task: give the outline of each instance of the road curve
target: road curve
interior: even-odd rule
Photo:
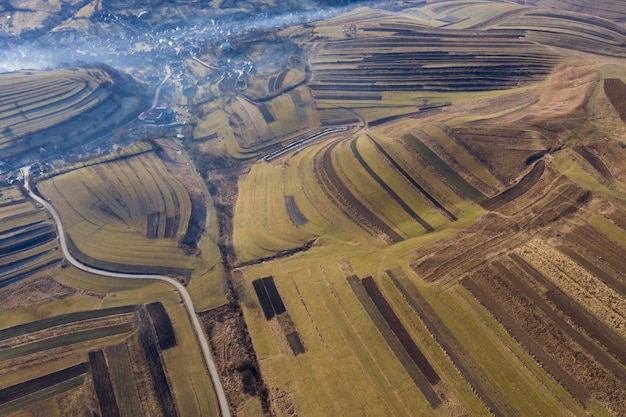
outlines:
[[[213,384],[218,399],[220,412],[222,417],[231,417],[230,411],[224,390],[215,365],[212,354],[205,336],[200,322],[195,312],[190,295],[184,286],[179,282],[172,278],[161,275],[120,273],[106,271],[91,267],[80,262],[69,252],[66,241],[64,228],[59,215],[52,205],[47,201],[35,194],[30,187],[30,182],[29,167],[22,168],[25,188],[31,198],[41,204],[52,216],[57,226],[60,242],[63,254],[67,261],[77,268],[90,273],[108,277],[128,279],[133,279],[154,280],[168,283],[177,289],[186,307],[196,333],[196,337],[199,343],[205,359]]]

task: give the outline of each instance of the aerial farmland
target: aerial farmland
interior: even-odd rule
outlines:
[[[209,417],[426,416],[626,416],[626,10],[620,0],[550,0],[302,1],[127,2],[13,1],[1,6],[0,141],[0,416]]]

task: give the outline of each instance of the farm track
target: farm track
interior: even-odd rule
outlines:
[[[174,287],[180,295],[187,310],[196,335],[196,340],[200,345],[205,363],[208,369],[215,390],[219,405],[220,413],[222,417],[231,417],[229,406],[221,383],[207,340],[200,322],[194,310],[190,295],[184,286],[177,281],[167,276],[143,274],[129,274],[105,271],[90,267],[81,263],[74,258],[68,249],[65,232],[60,217],[52,205],[34,193],[30,187],[30,179],[28,168],[24,168],[25,188],[31,198],[43,206],[52,216],[56,224],[63,253],[67,261],[81,270],[99,275],[116,278],[129,279],[138,279],[162,281]]]

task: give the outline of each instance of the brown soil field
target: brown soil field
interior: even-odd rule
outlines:
[[[258,396],[264,410],[268,410],[272,404],[271,398],[266,397],[266,391],[262,389],[265,385],[258,367],[257,358],[240,309],[236,305],[228,303],[223,306],[201,314],[201,319],[209,338],[214,357],[231,409],[236,412],[244,405],[248,396]],[[244,374],[255,377],[245,379]]]
[[[387,274],[422,322],[447,355],[478,397],[494,415],[500,417],[505,415],[491,397],[498,397],[498,387],[481,370],[463,346],[431,307],[427,301],[407,278],[401,270],[397,271],[387,270]]]
[[[177,344],[176,335],[170,318],[161,302],[155,302],[145,305],[155,330],[160,349],[165,350],[176,346]]]
[[[611,172],[607,166],[602,160],[601,158],[596,155],[588,149],[583,146],[577,146],[573,148],[573,149],[592,165],[600,174],[603,178],[607,180],[611,180],[612,176]]]
[[[170,385],[161,359],[160,352],[156,338],[150,319],[146,310],[140,308],[139,313],[139,340],[145,356],[149,373],[152,380],[159,406],[163,413],[164,417],[177,417],[178,413]]]
[[[516,254],[510,255],[520,269],[530,276],[539,284],[546,289],[545,298],[550,302],[576,325],[592,338],[600,342],[618,359],[626,365],[626,350],[623,346],[623,340],[603,323],[584,310],[540,273]],[[524,284],[522,280],[512,273],[501,263],[497,262],[493,265],[499,273],[504,276],[521,291],[566,333],[582,347],[592,354],[606,369],[610,369],[619,379],[626,380],[626,372],[613,364],[604,351],[598,348],[551,309],[538,293]]]
[[[380,177],[367,163],[360,154],[356,145],[356,140],[353,140],[350,147],[353,154],[360,164],[365,170],[376,182],[380,186],[386,191],[389,195],[409,216],[423,227],[426,232],[431,232],[435,229],[429,224],[405,202],[398,194],[393,191],[389,185],[385,182]]]
[[[46,274],[35,278],[22,281],[17,285],[8,286],[0,290],[0,311],[4,311],[23,307],[30,306],[49,301],[66,298],[76,293],[76,290],[72,288],[59,283]]]
[[[336,202],[337,206],[342,209],[347,216],[373,235],[378,236],[390,243],[395,243],[404,240],[402,236],[383,221],[360,201],[344,183],[338,174],[333,164],[332,157],[332,151],[340,142],[336,142],[322,150],[321,155],[316,162],[315,167],[315,173],[319,181],[324,187],[325,191],[330,199]]]
[[[83,375],[88,372],[89,368],[88,363],[82,363],[66,369],[15,385],[0,390],[0,413],[4,406],[13,401],[17,401],[21,398],[69,380]]]
[[[462,285],[470,291],[494,316],[521,345],[525,347],[534,358],[538,361],[562,384],[567,388],[569,392],[581,401],[585,401],[589,398],[589,394],[584,387],[575,380],[568,372],[563,369],[559,363],[544,350],[540,343],[537,342],[536,335],[528,333],[526,329],[519,324],[514,315],[516,313],[509,313],[510,306],[510,298],[503,301],[496,300],[490,293],[493,285],[493,279],[488,286],[481,280],[482,276],[480,273],[462,280]]]
[[[285,203],[288,215],[292,223],[297,227],[303,226],[308,223],[308,219],[306,217],[299,209],[295,201],[294,196],[285,195]]]
[[[370,135],[370,138],[377,149],[384,157],[387,162],[393,166],[396,171],[410,183],[413,187],[417,189],[419,193],[423,195],[425,199],[430,202],[447,217],[452,221],[456,221],[457,217],[435,198],[398,164],[386,150],[375,140]]]
[[[539,160],[533,167],[519,182],[512,187],[493,197],[480,204],[487,210],[496,210],[503,205],[515,200],[528,191],[538,182],[544,171],[545,167],[545,161]]]
[[[348,276],[348,281],[353,291],[389,346],[419,389],[434,409],[441,404],[441,400],[433,389],[433,385],[439,381],[439,377],[410,337],[390,306],[379,291],[372,286],[377,285],[369,279],[367,288],[364,281],[355,276]]]
[[[120,417],[120,412],[113,388],[111,377],[105,357],[104,352],[100,350],[89,352],[89,361],[95,389],[98,400],[103,417]]]

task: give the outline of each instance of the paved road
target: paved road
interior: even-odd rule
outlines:
[[[153,280],[165,282],[175,287],[179,293],[186,307],[196,333],[196,337],[199,343],[209,370],[218,399],[222,417],[231,417],[230,411],[224,390],[222,385],[206,338],[203,331],[200,321],[195,313],[190,295],[184,286],[177,281],[169,277],[160,275],[119,273],[100,270],[84,264],[77,260],[68,250],[64,229],[59,215],[50,203],[40,197],[33,192],[30,187],[30,181],[29,168],[27,167],[22,169],[26,189],[31,198],[43,205],[46,210],[51,214],[56,224],[63,254],[67,261],[76,267],[84,271],[98,275],[116,278]]]

